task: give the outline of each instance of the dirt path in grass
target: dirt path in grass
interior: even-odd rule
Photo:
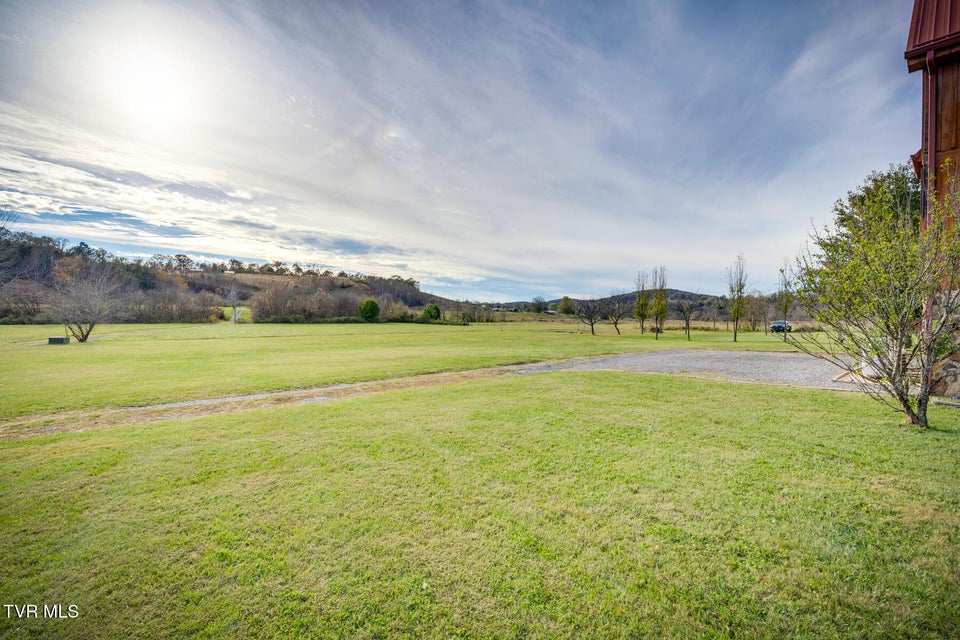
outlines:
[[[395,390],[446,385],[503,375],[509,372],[499,368],[431,374],[401,378],[329,386],[175,402],[139,407],[125,407],[79,410],[24,416],[0,422],[0,439],[16,439],[56,433],[75,432],[133,424],[141,424],[163,420],[209,416],[253,409],[322,402]]]
[[[143,406],[93,409],[24,416],[0,422],[0,439],[16,439],[54,433],[76,432],[163,420],[207,416],[261,408],[328,401],[396,390],[448,385],[506,375],[527,375],[559,371],[586,371],[607,370],[684,375],[696,378],[855,391],[856,385],[837,376],[843,371],[828,363],[799,353],[745,352],[695,350],[667,350],[634,354],[626,354],[535,363],[456,372],[437,373],[400,378],[226,397],[212,398]]]

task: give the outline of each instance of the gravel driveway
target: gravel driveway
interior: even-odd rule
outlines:
[[[634,354],[572,359],[561,362],[546,362],[382,380],[227,397],[200,399],[146,406],[105,408],[28,416],[0,423],[0,440],[100,428],[125,424],[145,424],[152,421],[220,414],[247,409],[316,402],[399,389],[427,387],[506,375],[523,375],[568,370],[575,371],[606,370],[689,375],[713,379],[843,390],[858,390],[856,384],[834,380],[842,370],[828,363],[804,354],[746,351],[713,351],[677,349]]]
[[[537,363],[516,367],[516,373],[527,374],[569,370],[583,371],[594,370],[632,371],[650,373],[682,374],[724,380],[842,390],[858,390],[857,384],[835,380],[844,371],[834,365],[803,353],[774,352],[687,350],[680,349],[569,360],[565,362]]]

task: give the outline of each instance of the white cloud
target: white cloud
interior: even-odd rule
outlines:
[[[909,18],[908,0],[836,10],[818,3],[792,33],[774,7],[749,12],[696,19],[705,6],[657,3],[589,9],[574,3],[541,9],[486,2],[471,15],[452,5],[364,7],[354,3],[234,4],[107,3],[94,1],[57,5],[57,25],[44,23],[44,6],[14,12],[0,44],[0,60],[26,60],[24,49],[55,33],[64,36],[43,53],[37,74],[0,93],[0,166],[7,191],[0,191],[0,206],[32,213],[64,214],[83,209],[124,214],[118,226],[83,227],[76,221],[61,232],[125,245],[139,242],[212,254],[328,264],[336,268],[406,274],[461,297],[514,298],[628,288],[636,270],[664,263],[680,287],[722,293],[724,268],[743,250],[761,288],[772,288],[781,260],[803,242],[811,220],[828,217],[830,204],[869,172],[913,151],[918,88],[902,66],[902,36]],[[109,30],[116,48],[139,36],[191,87],[191,112],[182,115],[177,135],[136,127],[110,109],[98,74],[106,48],[89,46]],[[145,234],[150,229],[190,230],[190,235]]]

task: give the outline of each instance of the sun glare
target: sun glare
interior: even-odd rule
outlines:
[[[234,104],[224,98],[233,85],[223,74],[225,54],[229,47],[210,26],[180,3],[153,2],[148,0],[94,0],[63,33],[62,37],[44,63],[52,86],[76,101],[74,111],[86,125],[161,147],[192,145],[218,122],[222,104]]]
[[[131,49],[123,53],[106,75],[108,95],[119,114],[147,131],[167,132],[183,122],[189,112],[190,102],[187,79],[182,70],[178,68],[174,60],[165,57],[163,52],[140,49]]]
[[[99,72],[103,99],[107,108],[119,120],[118,124],[134,128],[138,133],[150,135],[171,135],[187,120],[191,113],[192,98],[190,69],[175,48],[156,42],[136,44],[117,42],[103,59]]]
[[[125,113],[147,124],[152,124],[163,127],[179,122],[187,113],[189,102],[184,80],[173,66],[166,62],[158,52],[134,52],[116,68],[114,77],[115,87],[119,104]]]

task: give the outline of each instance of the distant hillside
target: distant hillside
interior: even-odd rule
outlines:
[[[65,241],[10,230],[10,219],[0,216],[0,323],[43,323],[60,321],[66,311],[66,301],[76,299],[78,310],[69,310],[72,315],[87,311],[80,309],[83,296],[110,312],[98,313],[95,322],[199,322],[224,318],[224,307],[251,306],[254,321],[303,322],[356,318],[360,302],[373,296],[383,309],[385,319],[405,320],[432,303],[444,311],[453,310],[456,322],[477,316],[473,308],[419,290],[419,282],[398,275],[387,277],[321,271],[275,261],[267,264],[243,263],[236,259],[217,263],[196,262],[185,254],[155,255],[148,259],[128,260],[82,242],[67,249]],[[95,285],[101,288],[92,293],[83,293]]]
[[[704,304],[713,304],[718,301],[725,301],[727,297],[696,293],[675,289],[666,289],[667,299],[669,304],[677,303],[688,300],[698,301]],[[621,299],[635,301],[636,291],[632,291],[621,295]],[[550,305],[558,305],[561,299],[557,298],[546,302]],[[510,305],[525,305],[530,303],[524,302],[504,303]],[[611,296],[599,298],[606,301],[611,299]],[[575,301],[581,300],[577,298],[570,298]]]
[[[113,318],[142,322],[195,322],[223,317],[223,308],[241,304],[251,307],[255,321],[310,322],[356,317],[359,304],[369,296],[377,300],[383,311],[381,319],[406,320],[423,311],[428,305],[436,305],[449,319],[458,323],[499,319],[504,311],[555,311],[560,301],[525,300],[501,303],[473,303],[457,301],[421,291],[416,280],[398,275],[387,277],[332,271],[275,261],[262,264],[241,262],[235,259],[217,263],[196,262],[186,254],[155,255],[148,259],[127,260],[81,243],[68,249],[64,241],[13,231],[0,218],[0,323],[52,322],[51,305],[57,285],[57,273],[81,272],[95,264],[109,264],[123,298],[116,306],[123,308]],[[711,320],[726,318],[727,298],[668,288],[667,295],[670,314],[675,314],[683,302],[692,301],[695,318]],[[755,325],[773,317],[771,297],[750,296],[748,313]],[[635,291],[619,296],[632,308]]]
[[[717,296],[667,288],[668,317],[675,318],[680,316],[679,311],[683,303],[692,302],[691,320],[721,322],[728,318],[729,302],[726,296]],[[752,330],[757,330],[779,316],[775,304],[776,295],[748,294],[745,299],[743,323]],[[636,291],[619,295],[620,299],[628,305],[628,316],[632,316],[632,310],[636,297]],[[520,309],[529,309],[532,303],[522,302],[504,303],[504,306],[514,306]],[[801,309],[792,309],[790,319],[798,318],[802,319],[806,318]],[[556,309],[562,299],[554,299],[546,302],[550,309]],[[600,299],[605,302],[611,301],[612,297],[608,296]],[[577,298],[571,298],[576,304]]]

